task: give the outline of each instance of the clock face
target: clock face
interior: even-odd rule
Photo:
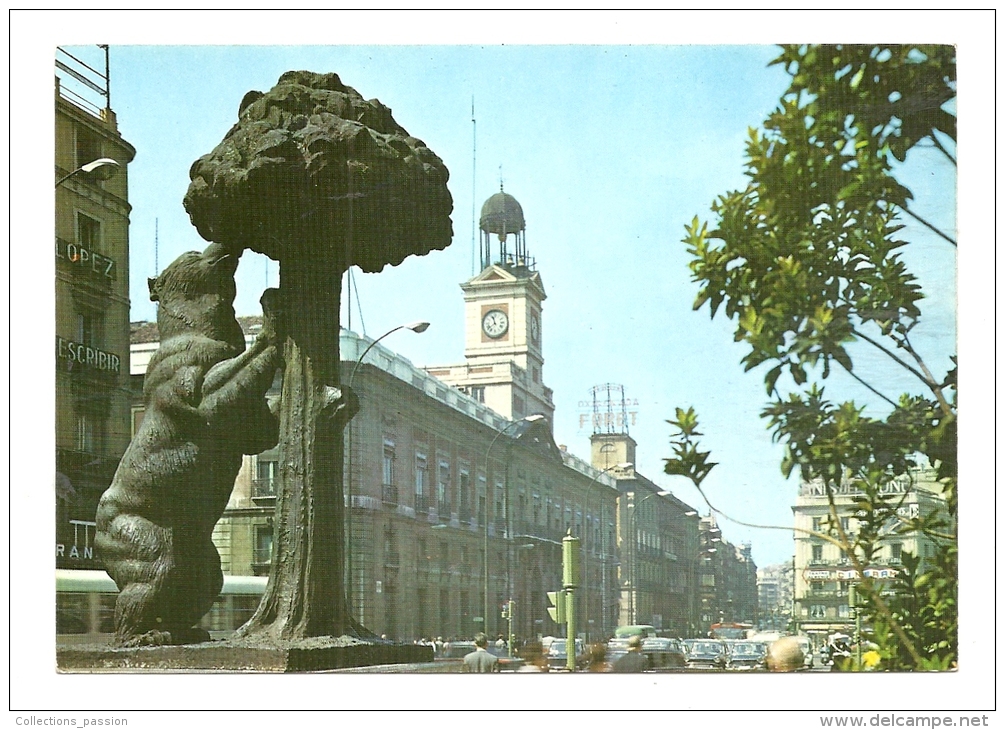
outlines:
[[[502,310],[491,310],[484,315],[482,325],[484,333],[488,336],[495,339],[503,336],[508,331],[508,317]]]
[[[539,339],[540,329],[539,319],[537,315],[532,315],[530,322],[530,330],[531,338],[533,342],[537,343]]]

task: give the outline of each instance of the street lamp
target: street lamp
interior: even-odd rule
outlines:
[[[118,162],[110,158],[99,158],[80,167],[56,181],[55,187],[57,187],[71,178],[80,174],[84,174],[94,179],[102,181],[108,180],[116,174],[120,166]]]
[[[540,414],[533,414],[510,422],[497,432],[490,443],[485,455],[486,481],[485,508],[483,515],[483,614],[484,620],[483,631],[488,631],[489,601],[489,559],[488,552],[489,540],[488,519],[489,507],[488,490],[489,456],[497,440],[505,433],[519,423],[532,423],[545,420],[544,416]]]
[[[590,504],[589,499],[592,495],[592,490],[601,476],[613,470],[628,470],[634,467],[633,462],[622,462],[605,468],[597,473],[588,485],[584,496],[585,510],[588,516]],[[604,550],[603,508],[601,502],[601,558],[602,564],[601,615],[601,632],[604,633],[606,628],[606,617],[605,592],[603,588],[606,571],[606,555]],[[584,625],[589,641],[589,549],[584,549],[585,557],[583,575],[584,615]],[[589,545],[592,547],[592,540]]]
[[[348,601],[351,607],[353,578],[352,569],[352,534],[351,530],[352,516],[352,428],[348,428],[347,445],[346,468],[348,478],[345,482],[344,487],[347,498],[347,507],[345,515],[346,543],[346,570],[348,590],[347,595]],[[365,357],[376,344],[393,333],[403,329],[408,329],[416,333],[426,332],[431,323],[424,321],[417,321],[407,324],[403,324],[392,328],[370,343],[356,361],[347,383],[347,388],[351,389],[355,376]],[[359,612],[362,614],[362,605]],[[360,621],[363,615],[359,615]]]

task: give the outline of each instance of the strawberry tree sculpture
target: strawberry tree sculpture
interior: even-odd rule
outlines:
[[[247,248],[279,261],[285,368],[280,407],[279,486],[274,524],[274,552],[267,590],[256,613],[238,634],[246,638],[283,642],[316,637],[371,636],[349,613],[344,568],[343,429],[358,408],[354,395],[339,384],[340,291],[343,274],[353,264],[366,272],[378,272],[409,257],[444,248],[450,244],[452,199],[447,187],[448,171],[437,155],[393,120],[391,110],[376,100],[367,100],[333,74],[288,71],[268,93],[250,91],[240,104],[239,120],[212,152],[193,163],[184,205],[202,238],[225,245],[238,254]]]

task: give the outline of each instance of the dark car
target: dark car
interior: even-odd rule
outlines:
[[[684,641],[687,657],[687,667],[694,669],[725,669],[729,661],[727,648],[722,641],[710,639],[693,639]]]
[[[548,663],[551,669],[563,669],[567,668],[567,659],[566,640],[560,639],[553,642],[548,649]],[[575,662],[577,667],[581,667],[586,666],[589,662],[589,656],[587,652],[585,644],[580,638],[575,640],[576,655]]]
[[[681,641],[674,638],[645,638],[641,650],[648,658],[650,671],[664,671],[684,668],[687,663],[687,658]]]
[[[748,642],[740,641],[733,644],[730,648],[728,669],[742,671],[761,670],[766,668],[767,645],[761,642]]]

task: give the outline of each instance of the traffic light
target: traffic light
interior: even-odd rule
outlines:
[[[548,599],[552,606],[548,608],[549,615],[554,622],[558,624],[563,624],[566,620],[566,591],[562,590],[561,591],[549,592],[547,594]]]

